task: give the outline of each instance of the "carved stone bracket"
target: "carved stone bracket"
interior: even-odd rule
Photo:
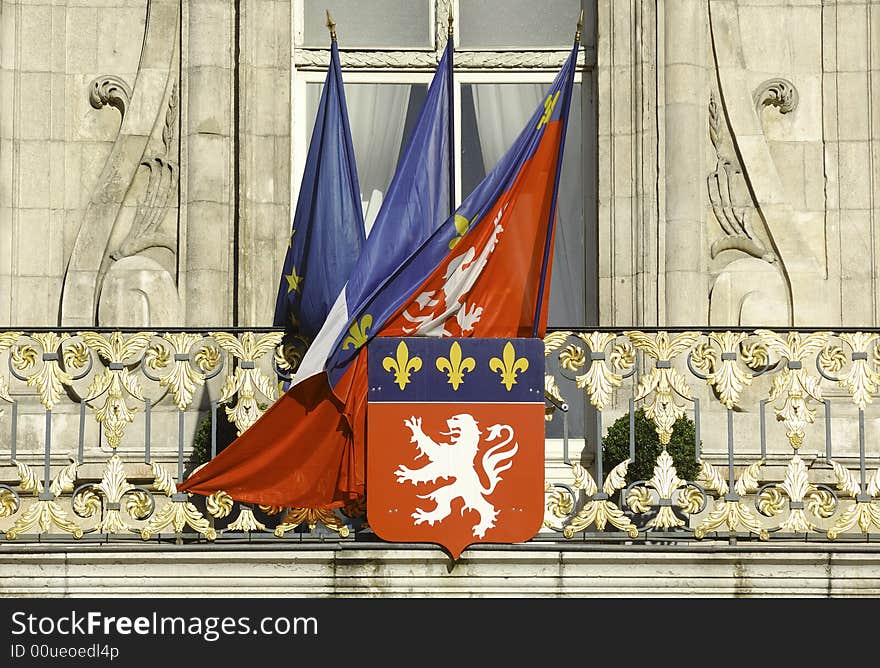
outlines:
[[[783,78],[774,78],[763,82],[755,91],[753,97],[759,116],[763,106],[775,106],[781,114],[788,114],[796,109],[799,101],[797,89],[791,82]]]
[[[132,96],[132,88],[121,78],[114,75],[101,75],[93,80],[90,84],[89,100],[92,107],[96,109],[100,109],[108,105],[117,108],[124,117]]]

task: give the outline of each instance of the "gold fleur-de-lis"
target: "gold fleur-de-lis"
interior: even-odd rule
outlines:
[[[448,383],[452,385],[455,392],[463,382],[464,373],[474,371],[476,364],[473,357],[463,357],[461,348],[458,342],[453,342],[449,352],[449,358],[439,357],[436,361],[436,367],[440,372],[447,371]]]
[[[344,339],[343,344],[343,350],[347,350],[350,346],[356,349],[364,345],[368,339],[367,333],[371,326],[373,320],[371,315],[365,314],[359,321],[354,323],[349,329],[349,336]]]
[[[537,129],[540,130],[545,124],[549,123],[560,94],[560,91],[556,91],[556,93],[552,95],[548,95],[544,102],[544,106],[545,110],[538,124]]]
[[[469,221],[466,217],[456,214],[454,217],[454,225],[457,235],[449,242],[448,246],[450,250],[455,248],[455,247],[463,237],[468,230],[473,221]]]
[[[509,340],[504,347],[502,355],[502,359],[494,357],[490,360],[489,365],[490,370],[501,375],[501,382],[509,392],[514,384],[516,384],[516,377],[519,372],[525,372],[529,366],[527,358],[517,358],[515,348]]]
[[[422,360],[417,356],[410,358],[408,348],[404,341],[400,341],[396,349],[395,358],[390,357],[385,357],[383,361],[383,368],[388,372],[394,372],[395,376],[395,381],[402,391],[407,384],[411,382],[410,376],[411,372],[418,372],[422,366]]]

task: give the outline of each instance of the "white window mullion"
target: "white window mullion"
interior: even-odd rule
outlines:
[[[455,168],[455,182],[453,186],[455,189],[455,208],[459,206],[462,200],[462,181],[461,177],[462,171],[461,157],[462,151],[462,145],[461,141],[462,135],[461,112],[461,85],[457,78],[454,82],[453,93],[454,109],[452,110],[453,116],[454,139],[453,152]]]

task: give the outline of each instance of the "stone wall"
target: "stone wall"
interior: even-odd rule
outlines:
[[[3,325],[91,327],[95,326],[270,325],[280,253],[289,228],[290,166],[290,3],[271,0],[66,0],[1,0],[0,11],[0,319]]]
[[[654,3],[599,2],[600,152],[600,299],[602,324],[877,326],[877,226],[880,219],[880,115],[877,90],[880,79],[880,4],[866,1],[668,0],[656,9]]]
[[[66,0],[1,0],[0,15],[0,323],[11,325],[267,325],[290,216],[291,3],[278,0]],[[869,1],[670,0],[664,3],[598,1],[597,24],[599,284],[601,325],[877,325],[880,194],[880,6]]]

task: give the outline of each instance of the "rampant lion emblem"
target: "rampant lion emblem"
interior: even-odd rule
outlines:
[[[518,451],[518,442],[509,447],[515,432],[509,425],[495,424],[488,428],[487,442],[496,440],[506,432],[506,438],[486,451],[481,460],[481,465],[489,484],[483,487],[475,464],[481,433],[476,420],[469,414],[458,414],[447,420],[449,431],[441,434],[450,437],[450,443],[437,443],[422,431],[422,418],[412,417],[403,421],[412,433],[410,442],[416,443],[419,452],[416,459],[426,455],[431,462],[416,470],[400,465],[395,472],[398,483],[435,483],[439,478],[455,480],[417,498],[433,500],[437,506],[431,511],[419,508],[412,514],[416,525],[426,522],[431,526],[451,515],[451,502],[460,497],[463,501],[462,515],[467,510],[476,510],[481,519],[473,528],[473,535],[483,539],[487,530],[493,528],[499,512],[485,497],[491,495],[502,478],[500,474],[513,466],[511,460]]]

